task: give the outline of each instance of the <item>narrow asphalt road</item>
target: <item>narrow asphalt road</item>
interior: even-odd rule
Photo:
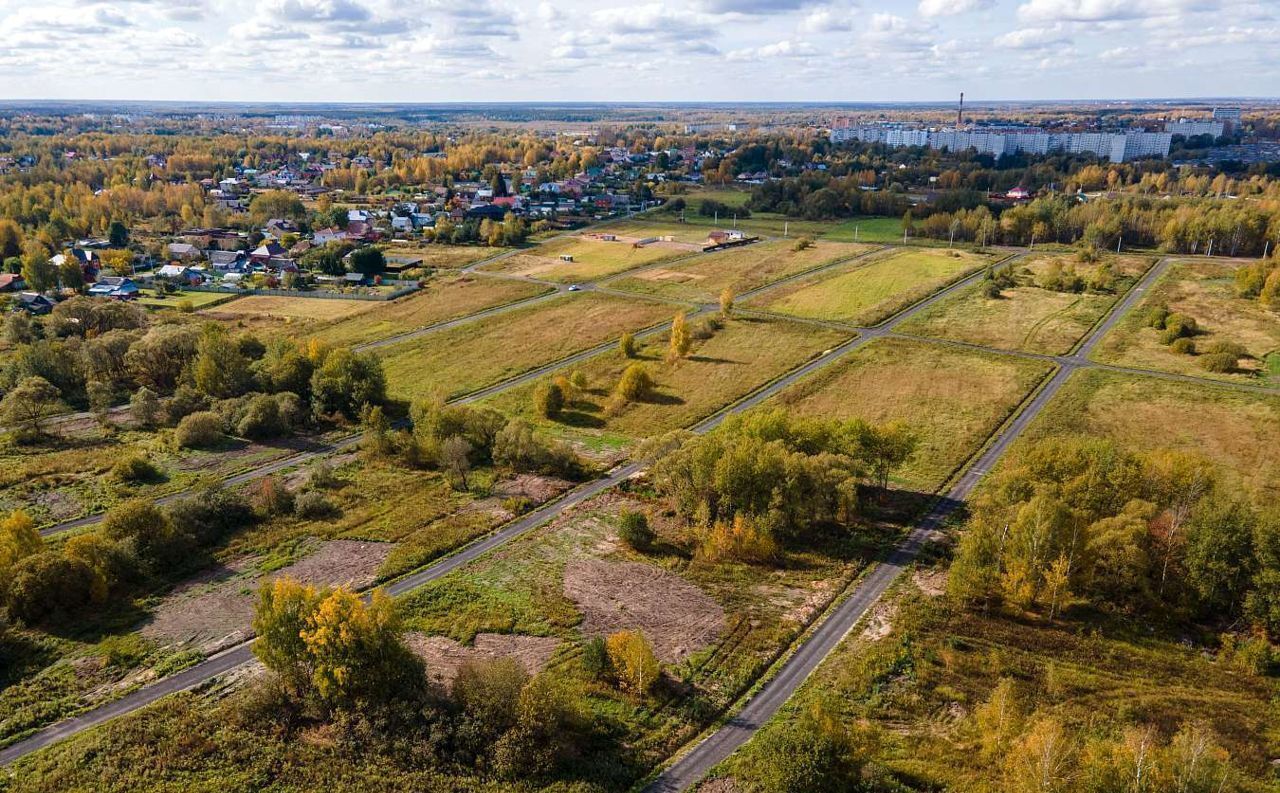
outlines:
[[[1002,427],[953,485],[882,562],[877,565],[797,648],[782,666],[733,717],[673,763],[645,788],[645,793],[674,793],[690,788],[747,741],[780,709],[910,564],[950,514],[957,509],[1038,414],[1051,401],[1078,366],[1060,366],[1054,374],[1012,420]],[[1168,263],[1164,260],[1149,270],[1093,330],[1079,349],[1080,361],[1135,303]],[[902,315],[888,324],[894,325],[908,317]]]
[[[253,659],[250,640],[174,675],[147,685],[119,699],[41,730],[22,740],[0,750],[0,765],[6,765],[24,756],[90,728],[144,707],[169,694],[191,689],[213,680]],[[556,501],[545,505],[500,530],[417,572],[389,583],[385,588],[392,595],[403,594],[434,580],[525,533],[555,518],[569,508],[619,483],[641,469],[641,464],[631,463],[605,477],[580,486]],[[962,279],[902,311],[865,337],[853,338],[693,426],[693,431],[701,433],[715,428],[730,414],[750,409],[799,380],[832,363],[947,295],[983,277],[980,271]],[[354,438],[342,442],[354,445],[359,440]],[[704,307],[700,313],[712,310]],[[658,332],[662,326],[648,332]]]

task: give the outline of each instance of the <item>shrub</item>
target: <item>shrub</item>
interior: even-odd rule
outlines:
[[[984,282],[983,290],[983,294],[986,298],[993,299],[998,299],[1002,297],[1002,291],[1000,286],[995,280],[989,280]]]
[[[307,483],[310,487],[318,489],[333,489],[339,487],[342,483],[331,463],[323,459],[317,459],[310,467]]]
[[[1193,355],[1196,353],[1196,346],[1194,341],[1189,338],[1182,337],[1174,340],[1169,346],[1171,351],[1178,354]]]
[[[535,408],[538,414],[544,418],[555,419],[561,414],[565,403],[565,394],[559,385],[553,382],[542,382],[535,390],[534,396]]]
[[[1232,355],[1237,359],[1248,357],[1248,353],[1244,346],[1240,343],[1228,340],[1217,340],[1210,344],[1205,351],[1210,354],[1228,354]]]
[[[123,457],[112,466],[111,475],[117,481],[125,483],[139,483],[157,480],[161,476],[158,468],[144,456],[135,454]]]
[[[336,517],[340,512],[336,505],[322,494],[314,490],[300,494],[295,498],[293,511],[296,516],[305,520],[321,520]]]
[[[582,662],[583,668],[590,677],[596,680],[603,680],[611,671],[606,643],[603,637],[596,636],[587,641],[583,647]]]
[[[619,537],[630,547],[638,551],[645,551],[650,548],[656,539],[656,534],[649,525],[647,517],[643,512],[625,510],[620,514],[619,527]]]
[[[693,338],[699,340],[705,340],[710,338],[724,326],[719,317],[707,317],[698,322],[693,328],[691,332]]]
[[[166,513],[147,499],[134,499],[115,506],[105,514],[101,526],[102,533],[107,539],[123,543],[133,551],[137,559],[146,565],[158,568],[177,562],[188,548],[189,542],[186,534],[179,534]]]
[[[1202,356],[1199,360],[1202,367],[1208,371],[1214,373],[1229,373],[1235,371],[1238,360],[1236,355],[1229,353],[1213,353]]]
[[[160,422],[162,414],[162,407],[159,400],[154,392],[144,386],[134,393],[130,400],[130,411],[133,418],[137,423],[145,428],[150,428],[155,426]]]
[[[1194,318],[1180,313],[1172,313],[1165,318],[1162,339],[1166,344],[1172,343],[1175,339],[1194,336],[1199,332],[1198,323]]]
[[[93,578],[92,573],[84,563],[55,552],[43,552],[21,559],[11,568],[5,592],[7,610],[12,618],[31,624],[41,623],[51,618],[72,614],[89,602]]]
[[[628,401],[634,401],[642,399],[648,396],[654,386],[654,382],[646,367],[641,363],[636,362],[630,365],[625,369],[616,387],[615,392],[622,399]]]
[[[172,397],[167,400],[166,409],[168,420],[171,424],[176,424],[189,415],[199,412],[208,411],[210,404],[208,398],[199,391],[184,385],[177,388]]]
[[[221,420],[216,414],[208,411],[199,411],[186,416],[179,422],[174,435],[175,441],[180,448],[206,448],[217,444],[223,437],[223,429]]]
[[[236,426],[236,432],[241,437],[255,439],[277,438],[288,433],[290,429],[289,422],[283,414],[276,396],[260,394],[250,398]]]
[[[1168,308],[1164,306],[1154,306],[1147,311],[1144,320],[1145,324],[1152,328],[1160,330],[1164,329],[1166,320],[1169,316],[1170,312]]]
[[[267,517],[288,514],[294,511],[294,496],[280,480],[273,476],[266,476],[255,486],[251,501],[253,508],[258,514]]]
[[[606,648],[610,666],[620,687],[637,696],[644,696],[650,691],[659,678],[660,666],[649,642],[640,631],[623,630],[610,635],[606,641]]]
[[[626,358],[635,358],[637,354],[637,344],[634,335],[628,331],[622,334],[619,343],[619,349]]]
[[[792,248],[793,252],[800,252],[814,246],[814,241],[811,237],[803,236],[796,241]]]
[[[699,561],[710,563],[725,561],[735,561],[751,563],[764,563],[776,560],[781,549],[772,532],[755,520],[750,520],[738,513],[731,521],[716,521],[699,535],[695,556]]]
[[[192,493],[168,505],[167,510],[170,520],[178,530],[187,534],[201,545],[213,544],[231,532],[254,523],[255,515],[248,501],[240,492],[223,487],[216,483],[201,487]]]

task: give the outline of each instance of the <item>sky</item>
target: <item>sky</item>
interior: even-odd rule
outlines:
[[[0,99],[448,102],[490,101],[950,101],[963,89],[970,101],[1013,99],[1102,99],[1280,95],[1280,0],[664,0],[623,3],[616,0],[40,0],[0,0]]]

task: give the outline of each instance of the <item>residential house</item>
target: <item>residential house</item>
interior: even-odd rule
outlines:
[[[242,251],[214,251],[208,252],[209,260],[215,271],[224,273],[229,272],[243,272],[248,261],[248,255]]]
[[[161,267],[156,271],[155,275],[164,279],[189,285],[197,285],[204,282],[205,274],[202,268],[196,268],[181,264],[169,264]]]
[[[26,288],[25,282],[20,274],[5,273],[0,275],[0,292],[9,292],[20,291]]]
[[[171,258],[179,260],[192,260],[202,258],[201,250],[191,243],[181,242],[170,243],[166,247],[166,252]]]
[[[264,243],[250,253],[248,258],[255,263],[265,263],[276,257],[284,256],[286,249],[276,241],[270,241]]]
[[[370,242],[374,241],[379,237],[378,233],[371,223],[367,221],[350,221],[346,229],[346,239],[361,242]]]
[[[22,309],[31,314],[41,315],[49,313],[54,306],[54,302],[43,295],[35,292],[20,292],[17,297],[17,307]]]
[[[294,233],[296,234],[299,230],[297,224],[290,220],[286,219],[271,219],[264,225],[265,232],[277,238],[282,238],[285,234]]]
[[[317,245],[324,245],[329,243],[348,239],[348,235],[346,229],[328,228],[316,230],[313,236],[313,242]]]
[[[140,290],[131,278],[126,277],[108,276],[100,279],[88,289],[88,295],[120,300],[130,300],[136,298],[139,294]]]

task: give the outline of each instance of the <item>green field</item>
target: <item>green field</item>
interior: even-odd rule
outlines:
[[[1166,371],[1237,382],[1263,382],[1280,387],[1280,379],[1266,362],[1267,356],[1280,351],[1280,316],[1261,307],[1256,300],[1236,297],[1233,276],[1241,261],[1213,259],[1190,259],[1173,263],[1140,303],[1099,344],[1093,356],[1098,360],[1120,365]],[[1216,341],[1233,342],[1242,345],[1250,356],[1239,361],[1237,371],[1230,373],[1210,373],[1199,363],[1198,356],[1174,352],[1160,340],[1161,331],[1146,325],[1148,309],[1162,305],[1172,312],[1186,314],[1198,321],[1200,332],[1192,338],[1198,353],[1208,351]]]
[[[795,251],[795,241],[777,240],[734,248],[664,267],[653,268],[609,282],[611,288],[670,298],[714,303],[725,288],[738,295],[791,275],[863,254],[873,250],[872,246],[820,241],[801,251]]]
[[[1066,354],[1095,325],[1152,263],[1146,256],[1107,257],[1117,276],[1114,291],[1102,293],[1074,293],[1053,291],[1036,286],[1037,279],[1053,261],[1068,261],[1071,257],[1042,254],[1014,261],[1013,266],[1017,286],[1003,290],[998,299],[985,295],[985,281],[964,289],[934,304],[897,328],[904,333],[955,340],[1003,349],[1049,354]],[[1083,272],[1093,265],[1079,265]]]
[[[984,266],[992,260],[990,256],[960,251],[898,249],[887,253],[799,280],[747,302],[747,306],[783,314],[864,325],[878,323],[899,310],[926,297],[957,278]]]
[[[589,383],[555,422],[539,418],[533,408],[533,384],[496,395],[489,400],[495,408],[529,419],[554,432],[583,437],[611,437],[643,438],[691,424],[814,356],[847,339],[850,334],[783,320],[742,318],[730,320],[709,339],[695,341],[690,356],[672,363],[665,362],[668,334],[656,335],[639,349],[637,357],[657,383],[652,395],[611,414],[605,406],[625,367],[634,362],[615,350],[569,370],[581,372]]]
[[[645,265],[698,253],[698,248],[680,243],[657,242],[638,247],[624,240],[608,241],[575,236],[545,243],[513,256],[482,266],[482,271],[534,278],[562,283],[587,282]],[[572,256],[573,261],[562,261],[560,256]],[[600,233],[612,233],[612,229],[602,229]]]
[[[436,392],[456,395],[476,390],[620,336],[625,331],[634,331],[671,318],[672,306],[600,294],[584,293],[571,295],[433,333],[377,350],[383,361],[391,396],[409,401]]]
[[[1076,373],[1032,424],[1009,456],[1016,459],[1016,450],[1023,445],[1048,436],[1098,436],[1111,438],[1122,446],[1139,451],[1172,448],[1202,455],[1214,461],[1229,479],[1269,501],[1280,499],[1280,397],[1184,382],[1098,370],[1085,370]]]
[[[904,238],[901,218],[893,217],[860,217],[833,224],[823,235],[824,239],[836,241],[852,241],[878,243],[903,243]],[[908,236],[907,243],[915,243],[936,244],[935,241]]]
[[[860,418],[873,422],[901,421],[918,432],[919,445],[913,458],[898,472],[897,486],[930,493],[940,487],[984,442],[1049,372],[1049,367],[1041,362],[973,351],[905,339],[880,339],[872,342],[785,391],[771,401],[799,414],[841,419]]]

